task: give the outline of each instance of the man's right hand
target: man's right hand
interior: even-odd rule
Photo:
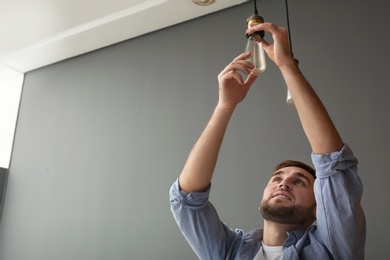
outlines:
[[[234,109],[245,97],[251,86],[258,76],[251,75],[250,73],[253,68],[253,64],[246,60],[252,55],[248,52],[241,54],[235,58],[232,62],[225,67],[218,76],[219,86],[219,99],[218,106],[225,109]],[[244,80],[238,70],[247,75],[248,75],[244,82]]]

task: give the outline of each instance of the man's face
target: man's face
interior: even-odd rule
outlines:
[[[311,224],[315,218],[315,209],[316,205],[313,187],[314,181],[314,177],[304,169],[292,166],[279,169],[272,176],[264,191],[260,207],[260,210],[264,218],[269,221],[284,224],[299,225],[301,226]]]

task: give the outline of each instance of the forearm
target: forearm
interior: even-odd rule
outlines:
[[[229,64],[224,68],[218,76],[219,86],[219,100],[212,116],[205,129],[194,146],[190,154],[179,178],[180,187],[183,191],[190,192],[195,192],[204,191],[209,185],[213,174],[224,135],[230,119],[236,107],[245,97],[252,84],[256,80],[256,76],[249,75],[253,66],[247,59],[251,54],[248,52],[239,55]],[[244,80],[239,72],[249,76]]]
[[[288,88],[294,101],[302,126],[312,148],[314,153],[324,154],[340,150],[343,145],[343,142],[340,136],[323,104],[308,81],[305,78],[297,66],[292,64],[279,67],[285,80]]]
[[[209,186],[215,167],[217,161],[218,155],[227,126],[233,113],[234,109],[227,109],[218,105],[206,127],[198,140],[195,144],[179,177],[180,188],[187,192],[197,192],[204,191]]]

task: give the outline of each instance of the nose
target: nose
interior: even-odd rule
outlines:
[[[279,188],[288,189],[286,190],[291,190],[291,187],[289,183],[285,180],[281,181],[279,184]]]

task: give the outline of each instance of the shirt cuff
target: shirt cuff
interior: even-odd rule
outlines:
[[[211,186],[211,183],[209,186],[205,191],[201,192],[195,192],[189,193],[184,191],[180,189],[180,187],[178,179],[176,179],[176,180],[171,187],[170,192],[171,201],[176,200],[180,203],[182,207],[187,207],[191,209],[199,209],[205,207],[208,203]]]
[[[344,144],[340,151],[338,151],[326,154],[317,154],[313,153],[311,154],[313,164],[316,170],[316,176],[319,178],[326,178],[339,173],[342,171],[355,166],[358,164],[358,159],[354,156],[352,151],[348,145]]]

